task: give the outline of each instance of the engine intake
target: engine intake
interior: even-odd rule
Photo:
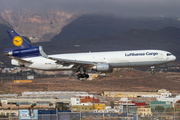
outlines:
[[[91,69],[101,72],[112,72],[113,70],[114,69],[110,68],[108,63],[98,63],[97,65],[93,66],[93,68]]]

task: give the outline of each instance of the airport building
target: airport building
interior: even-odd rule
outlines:
[[[44,105],[49,105],[49,103],[54,103],[52,104],[59,103],[68,103],[69,105],[70,99],[68,97],[66,98],[59,99],[47,98],[43,99],[39,98],[40,99],[36,98],[38,99],[35,98],[31,99],[11,99],[1,100],[2,103],[7,104],[13,104],[26,105],[30,105],[34,103]]]
[[[158,101],[171,102],[175,103],[180,100],[180,95],[175,96],[174,98],[170,96],[165,95],[163,96],[164,95],[160,96],[161,97],[157,98]]]
[[[158,98],[163,95],[164,96],[172,96],[172,94],[168,91],[165,90],[167,89],[162,89],[158,90],[158,92],[120,92],[116,91],[118,92],[114,91],[105,91],[102,93],[101,94],[102,96],[113,97],[123,97],[124,98],[126,97],[129,98],[127,97],[131,98],[129,97],[134,98],[141,97],[154,98]]]
[[[86,96],[90,95],[86,92],[82,92],[68,91],[39,91],[35,92],[24,92],[22,93],[22,97],[58,97],[62,96],[60,97],[65,96],[70,96],[68,97],[77,96]]]
[[[21,95],[19,94],[0,94],[0,101],[1,99],[5,99],[12,98],[10,99],[14,98],[17,98]]]

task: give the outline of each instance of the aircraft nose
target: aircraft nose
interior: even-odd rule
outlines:
[[[177,59],[176,58],[173,54],[172,59],[173,61]]]

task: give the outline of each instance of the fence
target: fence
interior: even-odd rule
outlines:
[[[129,114],[125,113],[121,114],[115,113],[91,113],[75,112],[77,113],[69,112],[60,112],[62,113],[54,114],[40,114],[38,115],[38,120],[173,120],[180,120],[180,113],[178,112],[172,113],[174,112],[168,112],[156,113],[151,114],[153,115],[145,116],[141,115],[137,115],[137,113],[127,115]],[[8,117],[0,118],[0,120],[24,120],[26,119],[21,119],[17,116],[15,117]],[[31,119],[28,120],[37,120],[37,119]]]
[[[127,114],[121,115],[123,114],[119,115],[117,114],[119,113],[84,113],[80,112],[82,113],[76,112],[78,113],[68,112],[64,113],[63,111],[63,113],[53,114],[42,114],[38,115],[38,120],[90,120],[94,119],[99,120],[115,120],[113,119],[120,120],[127,120],[128,117],[128,120],[134,120],[133,117],[129,117],[123,116]],[[7,118],[0,118],[0,120],[24,120],[26,119],[21,119],[18,117],[9,117]],[[33,119],[33,118],[30,120],[35,120],[37,119]]]
[[[79,108],[80,112],[64,112],[56,110],[38,110],[38,120],[93,120],[91,119],[100,120],[180,120],[180,104],[177,100],[177,103],[169,102],[150,101],[149,104],[150,105],[136,106],[131,103],[121,103],[121,106],[114,106],[113,108],[118,108],[113,110],[111,107],[108,111],[108,109],[104,111],[102,110],[98,112],[96,110],[96,114],[94,110],[89,111],[86,111],[86,112],[80,109]],[[13,117],[0,117],[0,120],[22,120],[24,119],[19,119],[19,117],[11,116]],[[125,106],[122,107],[122,104],[123,105]],[[0,114],[1,115],[2,115],[1,111]]]

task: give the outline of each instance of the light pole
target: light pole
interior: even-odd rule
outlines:
[[[81,120],[81,104],[80,106],[80,120]]]
[[[126,101],[127,109],[127,119],[128,117],[128,100]]]
[[[56,114],[57,120],[58,120],[58,108],[56,106]]]
[[[173,100],[174,108],[174,120],[175,120],[175,100]]]

